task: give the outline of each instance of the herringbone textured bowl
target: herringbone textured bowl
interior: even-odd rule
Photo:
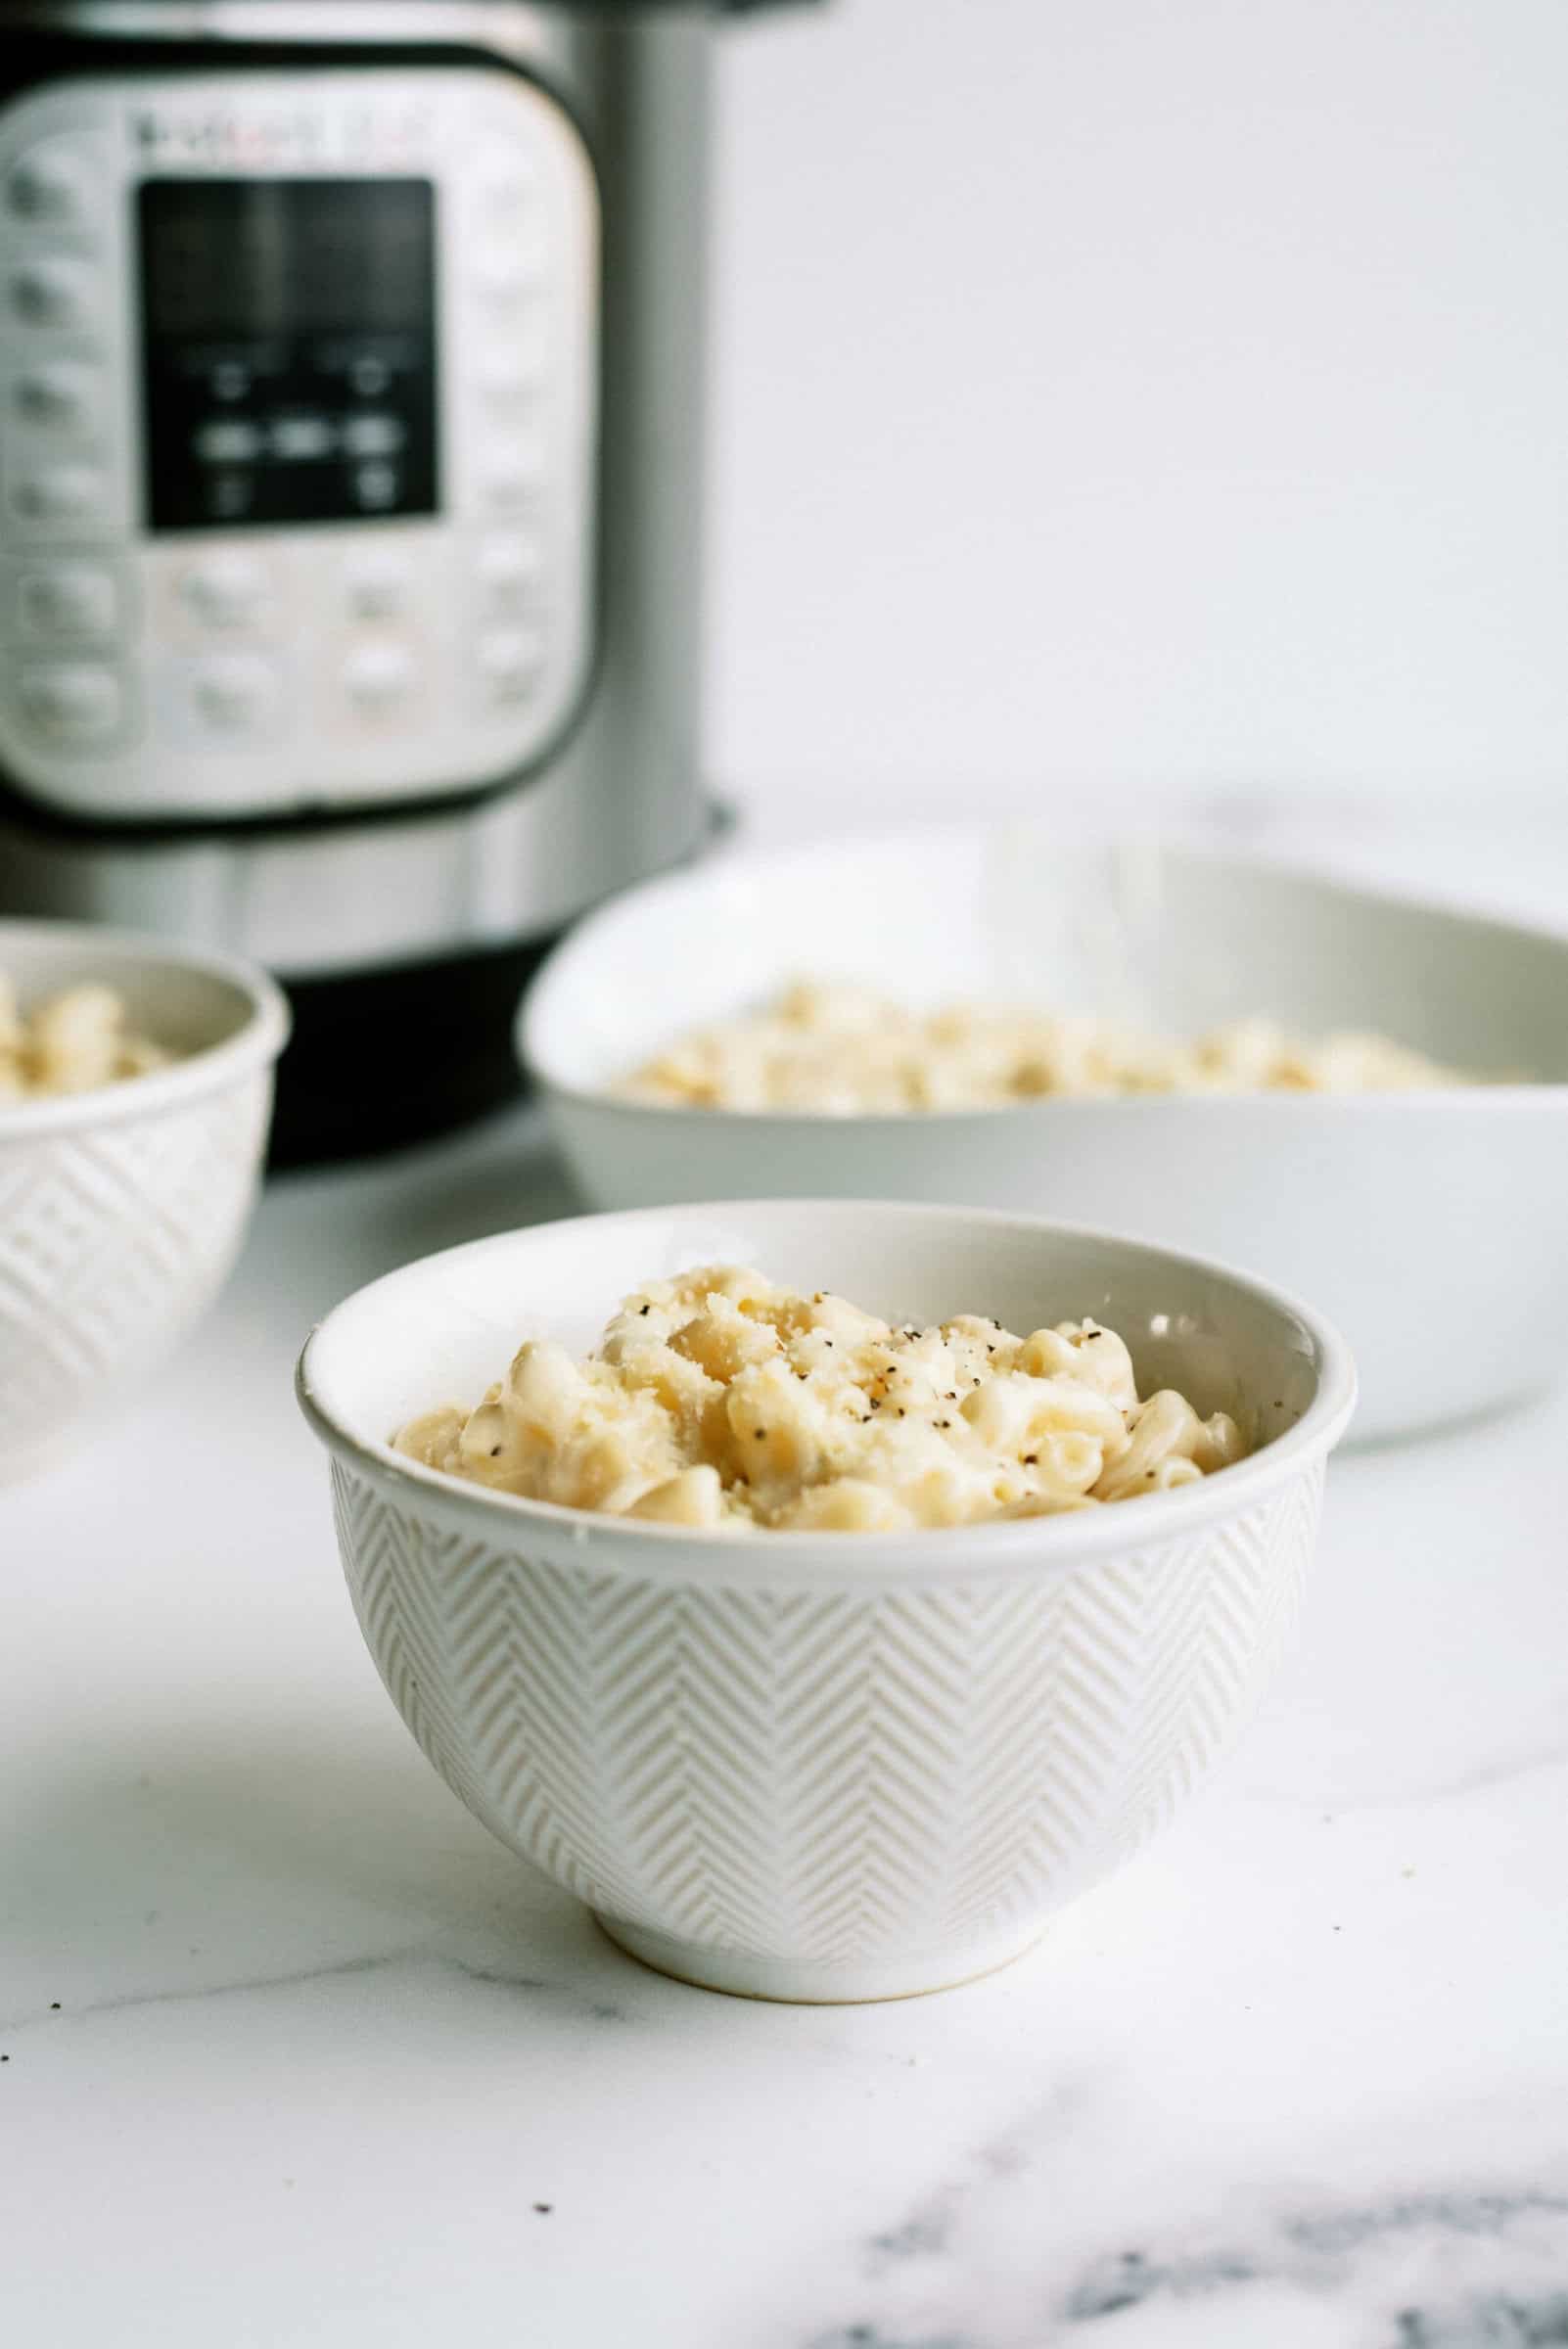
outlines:
[[[117,987],[131,1004],[133,1021],[189,1055],[167,1071],[91,1092],[0,1108],[0,1482],[26,1474],[130,1393],[200,1318],[233,1264],[256,1191],[271,1101],[272,1064],[288,1031],[283,1002],[261,974],[228,960],[64,925],[0,923],[0,965],[31,994],[91,978]]]
[[[1321,1466],[1220,1529],[1061,1571],[908,1589],[776,1590],[750,1550],[721,1584],[637,1580],[442,1531],[337,1465],[333,1475],[339,1538],[360,1625],[397,1709],[446,1782],[497,1835],[577,1896],[633,1951],[693,1979],[789,1997],[884,1996],[982,1972],[1029,1944],[1053,1909],[1130,1856],[1169,1819],[1250,1715],[1292,1619],[1316,1533]]]
[[[305,1355],[300,1393],[331,1448],[337,1535],[362,1632],[399,1712],[446,1782],[494,1833],[590,1906],[616,1940],[659,1968],[715,1987],[794,2000],[868,1999],[931,1989],[986,1971],[1026,1948],[1057,1907],[1129,1857],[1168,1820],[1251,1715],[1292,1620],[1316,1535],[1325,1457],[1351,1406],[1349,1364],[1320,1359],[1311,1401],[1299,1385],[1304,1358],[1281,1344],[1274,1392],[1294,1376],[1302,1421],[1249,1462],[1203,1487],[1059,1520],[916,1536],[693,1537],[498,1498],[344,1441],[332,1316]],[[382,1352],[405,1282],[409,1341],[420,1330],[436,1267],[468,1266],[450,1292],[459,1323],[486,1288],[503,1317],[530,1292],[527,1245],[680,1221],[679,1211],[544,1228],[432,1259],[342,1307],[383,1294],[391,1318],[358,1334]],[[770,1217],[858,1219],[876,1210],[724,1210],[755,1224],[751,1261],[779,1262]],[[1155,1252],[1096,1241],[1095,1296],[1109,1256],[1140,1260],[1145,1299],[1192,1297],[1179,1276],[1149,1282]],[[945,1226],[948,1212],[903,1209],[890,1242],[908,1261],[907,1224]],[[921,1311],[917,1267],[897,1291],[897,1311]],[[601,1237],[598,1264],[627,1251]]]

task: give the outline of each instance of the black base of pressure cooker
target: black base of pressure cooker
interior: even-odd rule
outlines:
[[[294,1034],[279,1065],[268,1165],[272,1172],[392,1152],[453,1130],[525,1096],[528,1086],[517,1057],[514,1036],[520,995],[557,941],[559,933],[529,942],[368,972],[300,979],[277,971],[294,1012]],[[673,869],[698,860],[734,834],[738,818],[732,803],[710,800],[703,839]]]
[[[548,940],[369,972],[299,979],[281,975],[294,1014],[294,1034],[279,1065],[269,1162],[272,1171],[300,1168],[392,1151],[455,1129],[519,1097],[526,1088],[514,1048],[514,1027],[520,994],[553,942]]]

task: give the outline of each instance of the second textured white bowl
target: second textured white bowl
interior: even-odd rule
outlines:
[[[1064,848],[1043,825],[895,835],[730,859],[633,890],[583,923],[549,959],[523,1007],[519,1039],[564,1150],[591,1202],[613,1208],[715,1195],[891,1196],[1038,1213],[1136,1233],[1253,1268],[1318,1303],[1347,1332],[1361,1373],[1360,1438],[1437,1425],[1541,1386],[1561,1373],[1568,1293],[1568,941],[1269,867],[1187,852]],[[1523,1072],[1537,1080],[1392,1094],[1057,1099],[992,1110],[891,1117],[727,1113],[650,1106],[614,1097],[617,1081],[690,1026],[736,1014],[799,974],[850,979],[917,1004],[956,997],[1030,1001],[1182,1034],[1245,1013],[1268,1012],[1312,1036],[1335,1027],[1372,1028],[1493,1080]]]
[[[163,941],[74,924],[0,920],[0,965],[28,1000],[85,981],[104,983],[124,997],[133,1028],[182,1054],[174,1064],[152,1074],[83,1093],[0,1105],[0,1482],[23,1475],[73,1441],[82,1428],[122,1402],[202,1315],[234,1263],[255,1196],[268,1127],[273,1065],[290,1032],[287,1006],[277,987],[252,963]]]
[[[310,1337],[298,1376],[304,1412],[331,1452],[338,1540],[362,1631],[394,1702],[433,1764],[480,1820],[596,1911],[614,1939],[662,1971],[747,1995],[826,2002],[901,1996],[961,1981],[1017,1956],[1062,1904],[1130,1856],[1165,1823],[1252,1713],[1283,1641],[1314,1544],[1325,1462],[1352,1409],[1355,1380],[1344,1345],[1313,1313],[1239,1275],[1118,1239],[958,1210],[775,1201],[592,1218],[486,1239],[414,1264],[351,1296]],[[525,1334],[586,1349],[619,1297],[650,1277],[728,1259],[803,1288],[827,1285],[897,1320],[990,1311],[1019,1331],[1089,1313],[1129,1338],[1143,1384],[1178,1384],[1202,1409],[1230,1408],[1268,1439],[1253,1456],[1193,1488],[1049,1519],[902,1535],[700,1534],[520,1500],[438,1475],[392,1451],[388,1437],[418,1410],[480,1396]]]

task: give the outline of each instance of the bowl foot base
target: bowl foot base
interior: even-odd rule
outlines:
[[[618,1948],[653,1970],[694,1986],[756,2000],[805,2004],[858,2004],[911,1998],[960,1986],[1007,1966],[1035,1945],[1046,1929],[1038,1919],[1021,1928],[941,1953],[835,1963],[815,1963],[715,1949],[594,1912],[597,1924]]]

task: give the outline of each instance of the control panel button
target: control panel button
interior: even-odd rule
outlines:
[[[65,256],[41,258],[22,264],[11,273],[8,290],[10,311],[24,325],[60,329],[81,328],[92,322],[94,274],[89,265]]]
[[[510,702],[526,697],[544,668],[545,646],[540,631],[522,627],[492,630],[480,637],[477,656],[480,671],[489,698],[496,702]]]
[[[487,603],[498,611],[511,612],[524,606],[542,580],[545,569],[542,545],[534,537],[518,533],[487,538],[479,551],[477,570]]]
[[[35,664],[23,668],[18,681],[18,703],[23,719],[38,737],[63,750],[84,750],[104,747],[117,739],[123,724],[125,704],[122,684],[113,668],[86,664]]]
[[[417,666],[410,649],[398,643],[376,643],[359,646],[346,660],[343,671],[344,686],[351,701],[367,714],[380,714],[405,703],[417,679]]]
[[[227,465],[252,463],[261,455],[264,443],[260,428],[245,418],[220,417],[209,420],[199,427],[193,438],[194,454],[204,463]]]
[[[59,137],[42,141],[23,154],[12,166],[5,180],[5,207],[14,218],[27,224],[59,228],[80,227],[86,218],[92,184],[90,161],[74,140]]]
[[[384,512],[395,505],[401,492],[401,475],[393,464],[379,459],[358,464],[351,477],[352,493],[360,509],[366,512]]]
[[[484,492],[489,502],[499,509],[514,510],[528,504],[537,491],[544,475],[544,451],[542,441],[537,435],[524,433],[511,436],[486,466],[484,478]]]
[[[114,636],[121,621],[120,600],[115,574],[101,567],[64,564],[23,574],[18,585],[18,606],[23,634],[42,639]]]
[[[177,577],[177,595],[186,612],[202,625],[228,628],[255,623],[270,597],[270,579],[266,567],[257,559],[237,553],[216,554],[190,565]]]
[[[543,317],[533,316],[490,349],[476,370],[475,381],[482,400],[492,415],[514,416],[530,392],[543,382],[551,367],[550,340]]]
[[[381,620],[397,617],[407,606],[414,576],[413,561],[405,551],[390,546],[365,548],[350,557],[346,568],[346,589],[349,609],[356,619]]]
[[[97,418],[99,380],[95,370],[83,364],[63,360],[27,369],[11,379],[9,405],[15,420],[30,428],[68,434],[89,431]]]
[[[346,454],[354,458],[383,457],[398,453],[406,440],[406,429],[400,417],[390,413],[367,411],[346,417],[341,430],[342,446]]]
[[[286,462],[306,462],[321,459],[331,454],[334,446],[334,429],[327,417],[311,414],[278,417],[271,424],[269,435],[271,453],[275,459]]]
[[[510,309],[518,305],[543,275],[544,255],[540,239],[513,234],[493,241],[486,239],[474,265],[474,283],[482,299],[494,309]]]
[[[227,735],[257,735],[269,730],[277,717],[281,695],[281,678],[276,665],[261,655],[237,654],[208,656],[192,667],[190,683],[191,703],[197,717],[215,733]]]
[[[230,468],[214,469],[205,483],[205,505],[207,514],[217,522],[239,522],[250,514],[255,500],[256,481],[254,473]]]
[[[527,216],[539,193],[538,175],[527,160],[511,149],[490,148],[475,167],[473,194],[475,215],[493,230],[510,232]]]
[[[72,464],[38,468],[17,476],[11,484],[11,504],[17,515],[29,522],[61,525],[103,521],[107,506],[107,485],[102,470],[93,466]]]
[[[348,381],[350,389],[356,395],[369,398],[380,397],[389,391],[392,381],[392,372],[386,361],[376,354],[362,354],[353,359],[348,370]]]

